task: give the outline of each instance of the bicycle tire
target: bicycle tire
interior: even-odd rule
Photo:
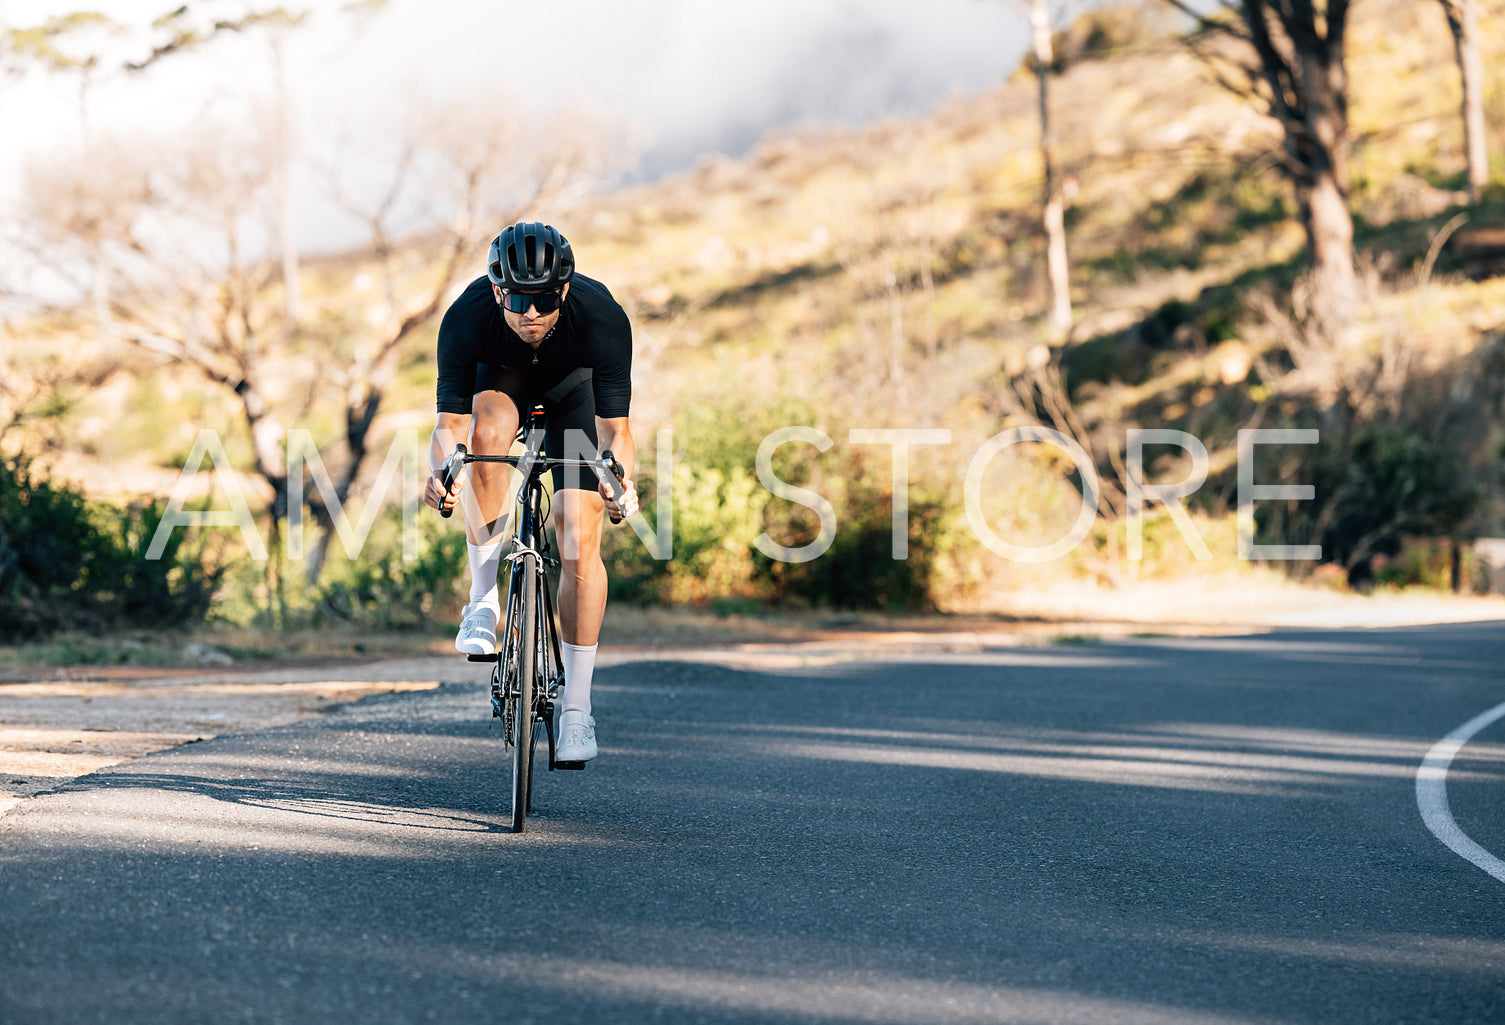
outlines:
[[[530,556],[524,556],[517,568],[522,575],[520,614],[518,673],[513,693],[513,766],[511,796],[511,824],[513,833],[523,833],[531,792],[531,774],[534,749],[533,726],[534,683],[537,653],[537,580]]]
[[[546,661],[539,661],[541,657],[539,644],[545,624],[539,619],[535,619],[534,630],[534,660],[531,689],[532,708],[539,714],[533,720],[528,734],[530,750],[529,760],[530,766],[525,796],[525,807],[528,814],[533,813],[532,794],[534,779],[532,768],[536,755],[540,731],[546,728],[542,715],[542,708],[546,692],[542,685],[543,675],[546,670]],[[540,608],[535,605],[535,618],[538,614]],[[531,577],[537,587],[537,577]]]

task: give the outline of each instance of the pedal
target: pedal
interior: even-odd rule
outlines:
[[[482,654],[468,653],[466,657],[468,662],[491,663],[499,662],[500,654],[495,652],[488,654]]]
[[[555,761],[550,768],[554,769],[565,770],[582,770],[586,768],[588,762],[582,761]]]

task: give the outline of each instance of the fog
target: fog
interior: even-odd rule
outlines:
[[[376,97],[400,89],[446,90],[464,86],[544,105],[573,96],[587,98],[640,128],[647,144],[637,173],[652,176],[682,168],[704,151],[740,154],[770,127],[803,119],[859,123],[893,112],[922,112],[951,92],[987,89],[1015,66],[1024,46],[1023,23],[1007,0],[935,0],[923,5],[895,0],[653,0],[629,4],[593,1],[478,4],[461,0],[394,0],[332,68],[304,67],[319,102],[337,105],[349,100],[348,86],[357,80]]]
[[[1025,23],[1009,0],[932,0],[924,6],[898,0],[644,0],[630,4],[600,0],[479,3],[474,0],[392,0],[367,13],[351,13],[345,0],[310,0],[307,20],[282,34],[283,67],[300,149],[316,155],[351,126],[393,116],[417,97],[444,97],[472,90],[520,111],[520,145],[526,145],[527,117],[557,105],[587,103],[611,120],[631,127],[638,154],[624,181],[652,179],[685,168],[706,152],[740,155],[771,129],[797,122],[860,124],[888,115],[921,113],[949,95],[988,89],[1016,66],[1026,41]],[[0,97],[0,119],[9,142],[0,158],[6,201],[13,201],[27,155],[77,144],[87,135],[190,131],[206,118],[246,116],[275,91],[275,66],[267,32],[221,35],[208,46],[171,57],[138,74],[104,68],[145,53],[144,26],[175,5],[169,0],[118,0],[93,5],[136,31],[80,42],[111,55],[92,76],[28,71],[7,81]],[[299,242],[314,250],[339,247],[348,228],[317,199],[311,176],[304,176]],[[89,8],[89,3],[0,2],[0,18],[13,27],[40,24],[49,14]],[[222,2],[190,6],[203,18],[271,5]]]

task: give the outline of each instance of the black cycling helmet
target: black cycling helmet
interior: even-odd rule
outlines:
[[[574,272],[574,260],[569,242],[553,227],[540,222],[519,222],[504,229],[491,245],[488,260],[488,277],[492,283],[508,290],[541,290],[557,288],[570,281]]]

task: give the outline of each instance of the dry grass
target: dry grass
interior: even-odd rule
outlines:
[[[569,208],[566,222],[584,271],[607,282],[634,315],[639,342],[637,428],[645,440],[692,404],[793,394],[805,399],[834,438],[853,426],[941,425],[952,429],[958,454],[926,464],[932,485],[954,484],[971,451],[1000,427],[999,392],[1045,338],[1037,213],[1039,171],[1031,83],[1017,76],[985,95],[951,100],[927,117],[887,121],[858,130],[799,128],[770,137],[744,160],[710,159],[678,178],[612,193]],[[1173,46],[1074,65],[1054,89],[1062,166],[1079,184],[1070,226],[1079,344],[1115,337],[1167,303],[1276,273],[1301,250],[1301,233],[1292,220],[1255,216],[1271,201],[1290,201],[1269,154],[1276,142],[1272,124],[1211,84],[1193,56]],[[1350,59],[1357,205],[1371,224],[1402,223],[1418,215],[1417,202],[1452,201],[1441,182],[1463,167],[1451,46],[1441,13],[1425,5],[1382,1],[1355,10]],[[140,491],[164,494],[175,475],[118,468],[173,465],[195,425],[222,427],[233,458],[245,462],[249,448],[223,398],[175,372],[153,371],[149,388],[120,382],[83,399],[62,422],[65,452],[53,465],[118,498],[126,478]],[[1111,379],[1076,393],[1088,419],[1104,424],[1176,425],[1225,435],[1270,396],[1227,369],[1231,360],[1247,368],[1278,343],[1246,316],[1239,339],[1154,351],[1125,344],[1119,363],[1146,370],[1142,380]],[[1421,363],[1473,351],[1505,326],[1505,285],[1441,279],[1422,290],[1397,288],[1376,298],[1372,321],[1404,332]],[[310,397],[310,372],[370,268],[342,256],[309,264],[309,306],[331,319],[268,382],[285,420],[333,436],[334,407]],[[417,340],[375,432],[379,451],[397,427],[421,423],[431,405],[433,326]],[[64,317],[23,330],[27,353],[80,351],[89,331]],[[693,618],[663,622],[666,636],[733,638],[769,624]],[[1490,0],[1481,16],[1487,67],[1505,63],[1505,2]],[[996,592],[1045,579],[1001,566],[992,574]],[[288,650],[368,643],[321,637],[284,642]],[[1426,249],[1425,224],[1401,244],[1406,256]],[[1231,452],[1214,446],[1214,468],[1227,467]],[[1074,577],[1082,566],[1062,564],[1055,576]]]

